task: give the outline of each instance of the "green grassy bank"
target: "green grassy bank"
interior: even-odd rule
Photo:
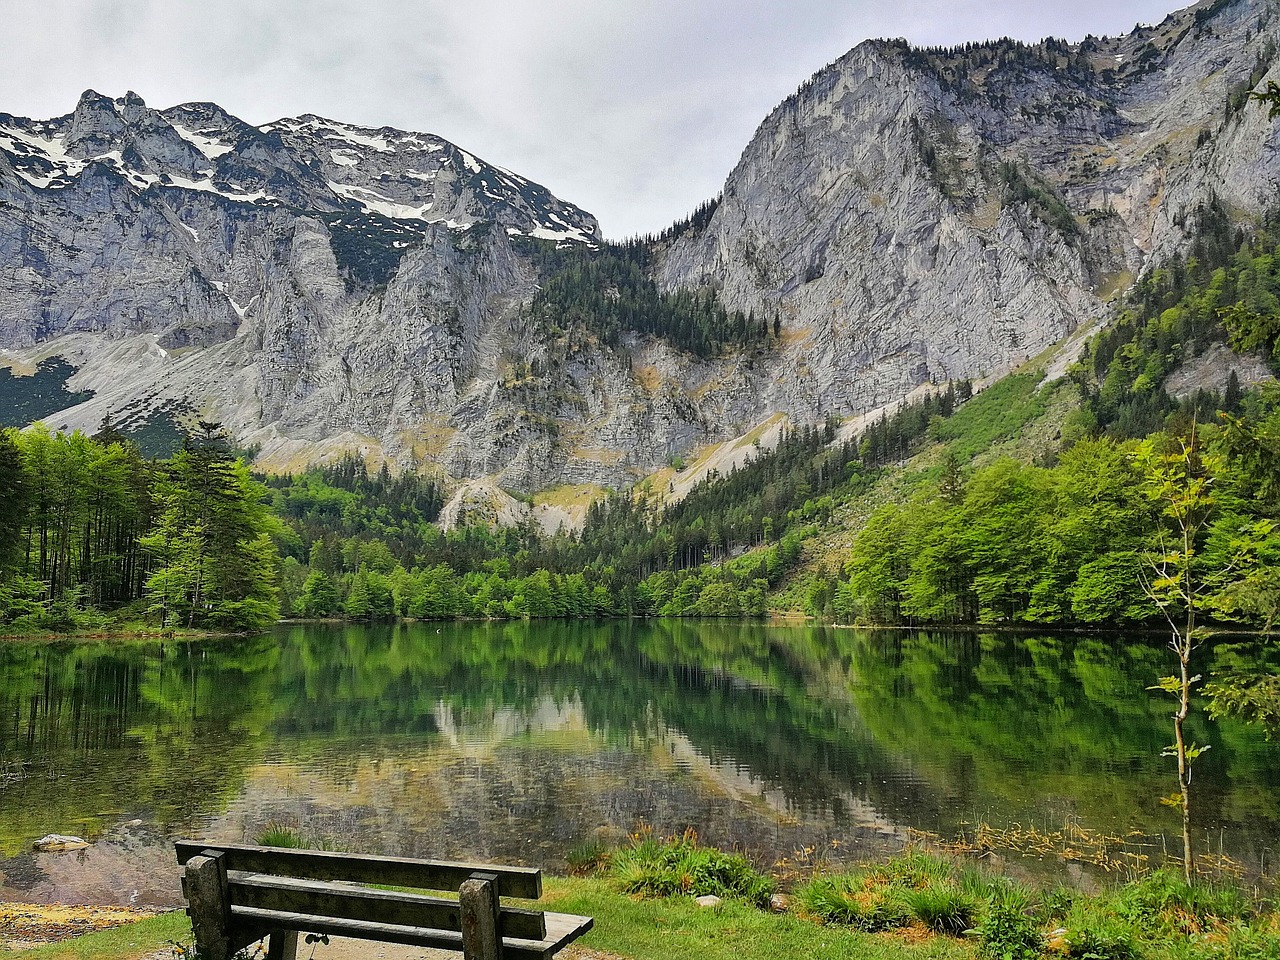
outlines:
[[[795,885],[781,913],[768,907],[775,881],[752,871],[743,858],[700,846],[689,837],[663,841],[640,837],[630,847],[604,856],[597,871],[586,877],[548,878],[540,907],[595,917],[595,929],[580,942],[583,947],[638,960],[779,960],[859,957],[863,960],[914,960],[926,958],[973,958],[977,960],[1032,960],[1061,957],[1083,960],[1267,960],[1280,957],[1280,919],[1272,895],[1260,887],[1204,880],[1188,887],[1174,872],[1158,871],[1087,894],[1064,888],[1036,890],[982,869],[973,859],[941,857],[914,852],[842,873],[819,875]],[[25,952],[27,960],[135,960],[152,955],[180,957],[178,944],[190,944],[190,927],[183,913],[177,912]],[[693,897],[712,891],[723,898],[717,906],[701,907]]]

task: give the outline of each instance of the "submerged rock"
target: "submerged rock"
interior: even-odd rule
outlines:
[[[54,834],[50,834],[34,842],[33,847],[37,851],[48,852],[84,849],[90,846],[89,842],[81,838],[74,836]]]

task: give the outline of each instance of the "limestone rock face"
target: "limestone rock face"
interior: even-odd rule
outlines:
[[[1103,299],[1154,261],[1188,248],[1199,210],[1215,202],[1238,215],[1254,216],[1275,205],[1280,174],[1276,124],[1254,105],[1229,107],[1230,93],[1260,76],[1275,76],[1277,25],[1265,2],[1218,0],[1174,14],[1158,27],[1137,29],[1127,37],[1069,46],[1056,40],[1029,47],[1005,42],[966,51],[919,51],[894,42],[866,42],[822,71],[764,121],[725,184],[722,198],[705,226],[689,226],[664,245],[660,277],[668,287],[715,286],[729,305],[780,319],[789,345],[759,390],[766,407],[809,420],[828,412],[852,415],[897,399],[924,382],[998,374],[1032,356],[1105,310]]]
[[[758,425],[860,416],[934,382],[999,374],[1106,314],[1106,300],[1163,257],[1188,253],[1206,209],[1247,221],[1275,205],[1280,174],[1277,123],[1239,97],[1240,86],[1276,78],[1277,22],[1265,0],[1210,0],[1122,38],[925,52],[884,40],[862,44],[820,72],[762,122],[711,211],[667,232],[652,251],[660,287],[714,289],[722,302],[780,329],[767,348],[702,360],[635,333],[610,348],[572,324],[551,332],[527,319],[539,277],[524,237],[597,244],[596,219],[541,187],[429,134],[353,126],[309,115],[255,127],[206,102],[155,110],[131,93],[116,100],[88,90],[70,114],[44,122],[0,114],[0,363],[20,369],[57,354],[79,368],[69,385],[94,397],[47,418],[51,426],[95,430],[106,414],[119,424],[178,409],[220,421],[270,469],[287,470],[346,452],[482,484],[474,490],[530,492],[559,483],[622,486],[702,444],[741,435]]]

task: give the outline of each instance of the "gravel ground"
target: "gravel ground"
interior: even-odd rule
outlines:
[[[91,932],[125,924],[154,915],[125,908],[27,904],[0,902],[0,953],[19,952],[26,948],[69,939]],[[299,942],[298,960],[458,960],[460,953],[393,945],[336,937],[327,944],[307,945]],[[628,960],[618,955],[570,945],[558,954],[558,960]],[[173,948],[165,948],[138,960],[174,960]]]

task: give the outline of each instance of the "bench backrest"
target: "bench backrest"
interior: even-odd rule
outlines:
[[[207,851],[221,853],[227,870],[315,880],[331,880],[453,892],[478,872],[490,874],[500,896],[537,900],[542,894],[541,870],[534,868],[466,864],[447,861],[433,861],[394,857],[383,857],[337,852],[231,844],[210,844],[197,841],[176,841],[178,863],[184,865],[190,859]]]
[[[532,868],[480,865],[285,848],[179,841],[175,844],[178,862],[186,867],[183,882],[198,946],[213,958],[229,957],[237,949],[269,935],[275,945],[279,931],[300,930],[463,951],[469,957],[508,957],[512,960],[542,960],[591,927],[591,919],[515,907],[501,901],[500,896],[534,899],[541,895],[541,871]],[[435,891],[459,891],[458,899],[355,885],[370,884]],[[293,947],[278,955],[292,957]]]

